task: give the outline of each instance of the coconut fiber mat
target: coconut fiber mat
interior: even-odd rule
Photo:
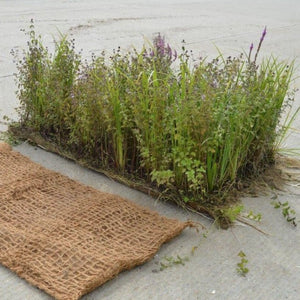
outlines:
[[[160,216],[156,213],[136,205],[118,196],[98,191],[45,168],[11,149],[7,144],[1,143],[0,148],[0,262],[26,280],[56,298],[70,300],[79,298],[112,278],[122,271],[143,263],[152,258],[162,244],[179,234],[183,229],[191,224]]]

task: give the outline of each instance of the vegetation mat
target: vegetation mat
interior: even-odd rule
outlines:
[[[75,49],[75,41],[63,35],[54,41],[53,53],[44,45],[42,37],[36,34],[33,19],[27,32],[28,42],[26,49],[12,52],[16,66],[16,94],[19,101],[17,122],[6,117],[10,125],[10,130],[19,138],[30,140],[48,150],[55,152],[135,188],[194,210],[207,213],[222,224],[230,223],[226,214],[228,207],[237,202],[234,194],[249,180],[258,176],[275,163],[275,158],[300,107],[293,113],[291,109],[295,92],[290,86],[294,78],[294,63],[280,60],[272,56],[258,61],[258,55],[267,32],[265,27],[257,46],[251,44],[248,53],[244,51],[240,55],[224,57],[221,52],[213,59],[195,56],[183,41],[181,50],[177,50],[169,45],[162,34],[155,35],[152,42],[146,42],[140,51],[135,48],[123,52],[119,47],[109,54],[105,50],[100,54],[93,54],[88,59]]]
[[[101,192],[72,180],[67,177],[43,167],[11,149],[9,145],[1,142],[0,150],[0,262],[7,267],[32,284],[38,287],[57,299],[77,299],[109,280],[122,271],[143,263],[152,258],[162,244],[179,234],[188,226],[193,226],[190,222],[182,222],[164,217],[156,213],[141,207],[115,195]]]

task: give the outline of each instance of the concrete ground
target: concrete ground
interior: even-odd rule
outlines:
[[[76,39],[77,50],[82,48],[87,58],[92,52],[99,53],[104,49],[109,51],[120,46],[124,49],[128,49],[133,45],[139,48],[146,39],[151,39],[155,33],[162,32],[171,44],[179,49],[183,38],[196,55],[213,57],[217,53],[215,44],[227,55],[237,55],[241,49],[247,50],[252,41],[257,45],[263,27],[267,25],[268,31],[261,55],[272,54],[284,58],[296,59],[296,65],[300,64],[300,4],[299,0],[200,0],[196,1],[160,0],[119,0],[113,1],[101,0],[46,0],[42,1],[32,0],[0,0],[0,119],[5,115],[15,119],[17,115],[14,109],[18,104],[14,91],[16,90],[12,74],[16,71],[10,53],[11,49],[22,49],[26,47],[26,38],[20,29],[28,27],[31,17],[35,20],[37,30],[41,33],[46,44],[53,47],[52,36],[57,34],[57,29]],[[117,194],[159,212],[164,215],[182,220],[191,219],[205,224],[208,229],[207,238],[203,237],[204,231],[185,230],[181,235],[162,247],[153,260],[130,271],[124,272],[114,279],[87,295],[82,299],[171,299],[300,299],[300,234],[299,227],[294,229],[270,203],[274,193],[268,192],[258,197],[241,199],[246,209],[262,214],[262,220],[257,226],[271,235],[266,236],[250,227],[239,223],[227,231],[215,229],[211,221],[198,215],[187,212],[170,203],[164,203],[119,184],[105,177],[83,168],[67,160],[24,143],[18,146],[16,150],[47,167],[101,190]],[[16,276],[6,268],[0,266],[0,300],[27,300],[50,299],[46,294]],[[300,220],[300,188],[296,185],[287,185],[284,192],[276,192],[279,201],[288,201],[296,211],[296,215]],[[240,260],[237,254],[242,250],[247,255],[249,272],[246,277],[239,276],[236,271],[236,265]],[[176,265],[159,272],[160,263],[165,261],[164,257],[177,257],[188,258],[184,265]],[[288,147],[300,147],[299,134],[294,133],[285,141]],[[295,127],[300,130],[300,117],[295,120]],[[299,78],[293,83],[293,87],[300,88]],[[299,91],[296,97],[296,105],[300,105],[300,96]],[[1,124],[0,129],[5,130],[6,126]],[[300,75],[299,66],[295,75]]]

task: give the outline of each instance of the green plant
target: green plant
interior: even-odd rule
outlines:
[[[139,51],[135,49],[124,53],[118,48],[108,58],[104,52],[99,56],[92,55],[90,61],[83,61],[80,54],[75,51],[74,40],[68,41],[66,36],[60,35],[52,55],[43,45],[41,37],[36,35],[33,21],[30,26],[28,48],[20,61],[15,53],[18,71],[16,77],[18,87],[20,126],[23,130],[38,132],[47,140],[55,144],[78,160],[85,161],[93,167],[109,170],[131,179],[144,182],[161,193],[183,205],[197,203],[207,207],[226,207],[221,209],[229,221],[234,220],[239,211],[238,207],[226,209],[231,200],[226,196],[243,179],[260,173],[273,162],[279,143],[278,134],[285,135],[288,122],[283,127],[279,123],[280,117],[293,100],[293,94],[288,93],[293,71],[293,64],[288,64],[271,57],[264,60],[261,65],[257,65],[257,56],[267,31],[264,31],[253,60],[251,56],[253,47],[248,55],[242,54],[236,57],[225,57],[221,54],[210,62],[205,57],[195,61],[190,52],[183,45],[181,54],[172,48],[161,35],[157,35],[149,47],[145,46]]]
[[[198,246],[193,246],[191,250],[191,255],[194,255],[196,250],[198,249]]]
[[[237,263],[237,267],[236,269],[238,273],[239,275],[240,273],[240,275],[245,277],[246,275],[249,271],[248,267],[247,269],[248,259],[246,258],[246,254],[242,251],[241,250],[238,254],[239,258],[240,256],[240,261],[241,262]]]
[[[296,214],[295,210],[291,208],[288,202],[289,201],[287,201],[283,203],[279,201],[273,201],[272,203],[275,209],[277,209],[281,208],[282,214],[286,220],[288,222],[294,226],[295,228],[297,225]]]
[[[160,271],[162,271],[173,266],[180,265],[184,266],[186,264],[184,263],[190,260],[188,259],[190,258],[186,257],[183,258],[178,255],[176,257],[170,256],[171,257],[166,256],[162,259],[164,260],[160,262]]]
[[[67,119],[73,113],[72,108],[72,90],[74,85],[80,62],[79,55],[74,52],[74,40],[68,41],[66,37],[60,34],[60,40],[55,42],[55,50],[53,55],[50,54],[47,48],[43,46],[41,36],[36,35],[33,19],[31,20],[30,31],[27,33],[29,37],[28,46],[28,51],[23,53],[23,58],[18,61],[18,53],[11,53],[15,56],[18,72],[17,80],[18,88],[17,95],[20,101],[20,106],[18,109],[21,123],[25,124],[29,127],[49,137],[55,137],[56,142],[60,142],[62,137],[68,137],[69,133],[69,129]]]
[[[247,218],[253,220],[258,221],[256,222],[260,222],[262,218],[262,217],[261,213],[256,214],[255,215],[251,209],[247,215]]]
[[[235,221],[236,219],[240,214],[243,211],[244,207],[243,205],[236,205],[234,206],[229,207],[225,209],[223,209],[221,210],[221,214],[222,218],[224,218],[228,219],[229,223],[231,223]]]
[[[20,144],[21,142],[18,138],[10,133],[11,132],[5,131],[7,132],[0,132],[0,141],[3,141],[11,145],[12,146],[16,146]]]
[[[202,234],[203,238],[207,238],[208,236],[208,231],[207,231]]]

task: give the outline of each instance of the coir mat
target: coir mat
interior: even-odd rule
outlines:
[[[182,222],[161,216],[157,213],[144,208],[118,196],[102,192],[82,184],[60,174],[45,168],[17,152],[12,150],[8,144],[0,143],[0,263],[13,271],[20,276],[57,299],[71,300],[77,299],[113,278],[120,272],[144,263],[153,257],[161,245],[181,233],[184,228],[192,225],[188,222]]]

